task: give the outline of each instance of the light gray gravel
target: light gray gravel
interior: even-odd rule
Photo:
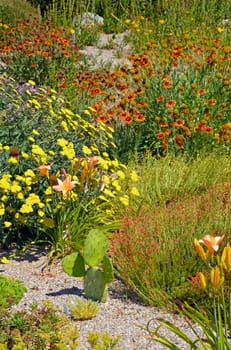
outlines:
[[[157,308],[144,305],[139,299],[134,296],[130,296],[126,288],[121,281],[116,280],[109,286],[109,295],[106,303],[100,303],[99,311],[96,317],[91,320],[83,321],[78,321],[81,345],[79,349],[84,346],[87,350],[86,336],[89,331],[96,331],[102,333],[108,331],[112,336],[122,335],[118,344],[123,350],[157,350],[167,348],[151,340],[148,332],[140,328],[146,326],[148,321],[152,319],[152,330],[158,325],[158,318],[163,317],[173,322],[187,332],[188,335],[193,336],[184,320],[175,314],[165,314]],[[30,304],[36,301],[40,305],[43,300],[50,300],[60,309],[64,310],[66,305],[75,301],[77,296],[84,297],[83,284],[81,279],[71,277],[65,274],[62,270],[60,264],[56,264],[50,271],[44,268],[47,262],[46,253],[42,252],[34,247],[25,253],[11,259],[9,264],[0,264],[0,273],[9,276],[14,277],[24,282],[27,290],[22,300],[15,306],[11,309],[28,309]],[[168,337],[181,349],[188,349],[188,346],[172,334],[168,333]],[[0,258],[7,253],[0,250]]]

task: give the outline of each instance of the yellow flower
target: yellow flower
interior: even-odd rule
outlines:
[[[28,159],[29,157],[29,155],[25,152],[21,152],[21,156],[24,158]]]
[[[1,201],[4,202],[6,202],[8,200],[8,196],[4,195],[1,197]]]
[[[70,31],[71,34],[74,34],[75,32],[76,31],[72,28]]]
[[[1,259],[1,263],[4,264],[8,264],[9,262],[9,261],[6,257],[2,257]]]
[[[222,27],[218,27],[217,30],[220,34],[221,33],[224,31],[224,28]]]
[[[17,198],[20,200],[24,199],[24,195],[23,192],[19,192],[18,194],[17,192]]]
[[[118,172],[117,170],[117,174],[120,179],[125,179],[125,175],[123,171],[119,170]]]
[[[112,185],[116,190],[116,191],[120,192],[121,191],[121,187],[118,181],[119,180],[114,180],[112,181]]]
[[[18,162],[17,158],[13,157],[11,157],[8,159],[8,163],[15,164],[19,163]]]
[[[2,148],[6,151],[10,150],[10,147],[6,145],[7,146],[5,146]]]
[[[138,177],[137,173],[133,170],[130,175],[131,179],[133,182],[137,182],[138,181]]]
[[[113,192],[112,192],[108,189],[104,189],[104,191],[103,191],[105,195],[106,195],[113,198],[114,196]]]
[[[30,169],[29,169],[25,171],[24,174],[26,177],[34,177],[35,175],[35,173]]]
[[[28,204],[25,203],[25,205],[24,203],[20,209],[20,212],[24,214],[30,213],[33,212],[33,208],[32,205]]]
[[[22,189],[20,185],[19,185],[17,181],[14,181],[10,188],[10,191],[13,193],[17,193],[21,191],[22,191]]]
[[[68,132],[69,130],[68,131],[68,126],[66,121],[62,121],[61,123],[61,127],[65,130],[64,131]]]
[[[139,192],[136,187],[132,187],[131,192],[131,194],[135,196],[139,196],[140,195]]]
[[[163,25],[165,22],[165,20],[161,19],[159,20],[159,24]]]
[[[126,195],[119,197],[120,202],[124,205],[127,206],[129,205],[129,199],[127,195]]]
[[[33,129],[32,132],[34,135],[39,135],[39,132],[35,129]]]
[[[90,155],[92,153],[91,149],[86,146],[83,146],[82,148],[82,152],[86,155]]]
[[[8,221],[4,221],[4,226],[7,228],[11,226],[12,224],[12,223]]]
[[[0,216],[3,216],[5,213],[5,208],[4,203],[0,202]]]

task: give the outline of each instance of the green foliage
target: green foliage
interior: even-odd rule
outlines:
[[[0,9],[0,22],[5,23],[10,23],[16,19],[21,18],[23,18],[28,19],[31,15],[35,16],[39,16],[39,11],[32,6],[25,0],[1,0]]]
[[[57,308],[50,302],[45,300],[42,306],[31,306],[30,311],[11,311],[11,312],[3,310],[0,315],[0,349],[5,350],[25,350],[32,347],[35,350],[47,349],[49,347],[62,350],[68,350],[72,348],[76,349],[78,345],[81,345],[79,341],[79,331],[77,325],[73,326],[70,322],[70,319],[65,316],[61,310]],[[106,333],[101,334],[93,332],[89,332],[87,341],[89,345],[89,349],[96,350],[96,349],[109,350],[122,350],[116,346],[120,337],[113,337]],[[97,313],[98,304],[89,301],[85,302],[77,300],[77,304],[73,305],[73,317],[79,314],[81,319],[85,319],[86,315],[94,317]]]
[[[110,180],[104,185],[104,179],[121,167],[117,161],[110,160],[106,152],[108,147],[106,142],[110,131],[103,125],[94,126],[84,120],[81,116],[70,111],[67,102],[57,94],[56,90],[37,87],[33,81],[20,85],[5,75],[0,76],[1,84],[1,115],[0,119],[1,131],[0,159],[2,168],[0,189],[2,193],[0,219],[4,228],[1,240],[6,247],[16,237],[20,238],[20,234],[25,227],[29,230],[31,239],[37,239],[39,235],[44,234],[40,238],[52,244],[54,251],[64,252],[67,241],[79,245],[85,238],[87,233],[91,228],[110,223],[115,218],[110,203],[104,193],[104,189],[109,190],[108,195],[115,196],[115,191]],[[73,194],[65,195],[54,191],[52,186],[57,185],[58,181],[67,180],[72,177]],[[110,186],[114,193],[109,191]],[[18,244],[23,244],[23,240]]]
[[[77,298],[74,304],[68,304],[68,307],[71,314],[71,317],[76,320],[86,320],[94,318],[97,314],[99,310],[99,308],[98,303],[94,302],[95,301],[87,300],[87,301],[80,298]]]
[[[229,182],[231,178],[231,171],[230,173],[231,162],[228,155],[217,152],[213,152],[208,155],[202,155],[194,159],[188,159],[186,155],[180,155],[176,157],[170,154],[162,158],[153,157],[151,153],[148,152],[143,155],[142,159],[139,157],[133,157],[128,165],[128,171],[130,172],[135,169],[139,176],[139,180],[136,186],[140,194],[138,202],[135,198],[130,203],[130,207],[134,210],[140,206],[140,202],[144,206],[154,206],[158,204],[162,205],[181,197],[186,193],[189,195],[194,195],[202,193],[220,181]]]
[[[25,287],[22,282],[16,279],[12,278],[2,275],[0,275],[0,307],[1,311],[2,309],[10,307],[10,306],[18,303],[22,298],[25,292],[27,291]]]
[[[226,163],[221,161],[223,157],[215,159],[212,166],[212,157],[205,160],[200,160],[190,163],[184,163],[180,157],[178,167],[176,158],[172,164],[168,157],[152,163],[149,156],[149,165],[146,169],[147,173],[142,170],[142,161],[140,165],[141,175],[138,188],[142,196],[142,202],[132,202],[128,211],[123,217],[122,229],[112,236],[110,252],[113,263],[120,276],[149,304],[166,306],[168,302],[187,300],[191,305],[195,302],[206,308],[212,307],[204,293],[198,287],[198,277],[197,272],[201,267],[201,263],[191,248],[190,240],[199,235],[214,232],[218,233],[227,232],[227,240],[230,232],[230,167],[228,158]],[[224,184],[220,183],[223,178]]]

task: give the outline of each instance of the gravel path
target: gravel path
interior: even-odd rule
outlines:
[[[81,347],[85,346],[87,350],[86,337],[89,331],[96,331],[101,333],[108,331],[112,336],[122,335],[118,344],[123,350],[153,350],[166,349],[166,347],[150,340],[149,333],[139,327],[145,327],[151,318],[154,329],[158,324],[158,318],[163,317],[173,322],[192,336],[183,319],[176,315],[166,314],[156,308],[144,305],[138,298],[130,294],[122,282],[116,279],[109,287],[109,295],[106,303],[101,303],[97,316],[91,320],[83,321],[78,321]],[[23,298],[18,305],[12,307],[12,309],[28,309],[30,304],[35,301],[40,305],[44,299],[49,299],[58,307],[65,310],[65,305],[75,301],[77,296],[84,297],[83,284],[81,279],[71,277],[65,274],[62,270],[60,264],[55,265],[50,271],[44,268],[47,262],[46,255],[42,252],[34,247],[25,253],[11,259],[9,264],[0,264],[0,273],[6,275],[16,278],[24,282],[27,290]],[[168,334],[169,338],[181,349],[188,349],[187,345],[172,334]],[[7,254],[0,250],[0,258]]]

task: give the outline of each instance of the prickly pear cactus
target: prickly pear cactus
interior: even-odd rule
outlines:
[[[91,267],[96,266],[103,260],[104,256],[105,255],[109,245],[109,241],[105,235],[101,230],[97,229],[92,229],[88,234],[84,243],[83,257],[86,264]]]
[[[75,252],[65,257],[64,258],[62,262],[62,267],[65,273],[66,273],[71,276],[76,277],[83,277],[85,274],[85,265],[83,257],[77,252]]]
[[[84,289],[85,293],[88,298],[93,300],[105,302],[107,297],[107,284],[106,284],[104,279],[104,275],[102,271],[95,267],[90,267],[87,271],[84,277]]]
[[[103,268],[104,279],[105,283],[111,283],[113,281],[114,277],[114,271],[113,266],[111,262],[111,261],[108,256],[105,255],[103,259],[103,264],[102,268]]]

